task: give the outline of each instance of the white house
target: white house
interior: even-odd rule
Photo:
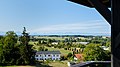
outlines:
[[[50,44],[54,45],[58,45],[58,42],[53,42]]]
[[[36,52],[35,57],[36,60],[45,60],[49,59],[54,60],[60,60],[60,53],[61,55],[60,51],[38,51],[40,52]]]
[[[109,50],[109,47],[103,46],[100,47],[104,49],[102,50]]]
[[[90,43],[88,42],[73,42],[73,44],[81,44],[86,45]]]
[[[104,37],[104,39],[108,37],[102,36],[103,39]]]

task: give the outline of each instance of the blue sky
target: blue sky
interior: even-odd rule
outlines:
[[[33,34],[110,34],[110,26],[106,21],[94,8],[90,8],[80,5],[70,2],[66,0],[0,0],[0,34],[2,34],[5,32],[9,31],[13,31],[17,32],[17,34],[21,33],[23,29],[23,27],[26,27],[28,32],[32,35]]]

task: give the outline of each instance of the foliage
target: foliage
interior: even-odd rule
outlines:
[[[109,47],[111,46],[111,42],[106,42],[106,45],[104,46]]]
[[[45,51],[48,51],[47,47],[46,49],[45,47]]]
[[[34,61],[34,57],[33,59],[34,56],[34,53],[32,49],[32,45],[29,45],[28,42],[30,41],[30,37],[28,33],[26,33],[26,31],[25,26],[22,34],[24,35],[20,37],[20,48],[19,46],[20,52],[20,59],[19,57],[20,64],[30,64]]]
[[[18,39],[17,34],[12,31],[10,31],[6,32],[5,36],[0,39],[0,41],[3,41],[1,42],[0,43],[0,65],[22,65],[31,64],[34,59],[33,57],[34,55],[33,50],[31,48],[32,46],[28,44],[29,40],[29,36],[25,31],[25,30],[24,28],[23,34],[24,35],[20,37],[20,43],[21,44],[17,43]]]
[[[65,50],[67,50],[66,46],[64,49]]]
[[[68,53],[67,57],[69,58],[73,56],[72,53]]]
[[[44,47],[39,46],[38,51],[44,51]]]
[[[85,47],[83,54],[84,52],[84,60],[87,61],[102,61],[107,60],[111,58],[109,57],[110,55],[110,53],[105,53],[107,52],[103,50],[100,46],[101,45],[95,44],[88,44],[90,45],[86,46],[86,49]],[[109,56],[107,56],[108,54]],[[106,59],[106,58],[107,58],[108,59]]]
[[[67,60],[67,56],[65,55],[63,55],[59,58],[62,60]]]
[[[18,52],[19,54],[18,50],[19,51],[17,47],[18,46],[17,43],[17,35],[12,31],[8,31],[7,33],[6,31],[6,35],[1,39],[3,41],[1,45],[0,46],[0,63],[3,65],[8,65],[15,64],[17,60],[18,56],[19,58]]]
[[[48,49],[43,46],[39,46],[38,51],[48,51]]]
[[[85,45],[81,44],[79,44],[78,47],[81,48],[85,48]]]

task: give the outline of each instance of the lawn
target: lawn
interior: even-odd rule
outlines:
[[[65,48],[59,48],[61,49],[57,48],[44,46],[46,48],[50,51],[60,51],[62,55],[67,55],[68,53],[72,53],[72,51],[66,50],[63,49]],[[29,44],[35,45],[33,46],[37,49],[35,50],[38,50],[39,46],[38,46],[33,43],[39,43],[37,41],[35,42],[30,41]]]
[[[56,67],[68,67],[67,64],[67,62],[63,61],[65,62],[57,61],[56,62],[52,62],[48,63],[49,66]]]

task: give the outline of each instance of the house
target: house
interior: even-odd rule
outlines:
[[[81,44],[86,45],[90,42],[79,42]]]
[[[38,51],[37,53],[36,51],[35,58],[37,60],[45,60],[49,59],[54,60],[60,60],[60,53],[61,55],[60,51]]]
[[[102,36],[103,40],[104,39],[108,38],[106,36]]]
[[[58,45],[58,42],[53,42],[50,44],[54,45]]]
[[[88,42],[73,42],[73,44],[79,44],[86,45],[90,43]]]
[[[83,54],[75,54],[74,56],[74,60],[83,60]]]
[[[104,50],[109,50],[109,47],[103,46],[100,47]]]

